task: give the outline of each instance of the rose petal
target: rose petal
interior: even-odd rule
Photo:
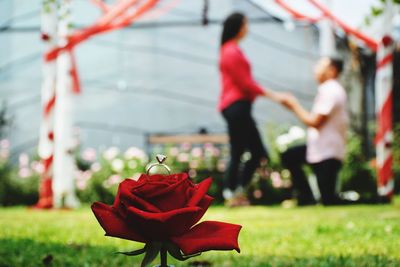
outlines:
[[[188,178],[188,174],[184,173],[179,173],[181,174],[167,175],[163,177],[164,181],[159,181],[159,175],[148,176],[148,181],[140,186],[141,187],[134,188],[134,192],[141,196],[146,197],[144,198],[149,198],[157,196],[162,195],[173,190],[181,183],[187,182],[189,187],[191,182]],[[166,186],[165,182],[171,185],[170,186]]]
[[[152,213],[143,211],[132,206],[133,207],[127,207],[127,218],[138,226],[143,234],[153,240],[167,240],[171,236],[175,236],[180,235],[185,232],[189,230],[192,225],[194,225],[190,223],[196,218],[203,212],[201,208],[197,207],[188,207],[174,210],[166,212],[156,213]]]
[[[121,213],[122,216],[125,212],[121,209],[121,205],[128,206],[134,206],[145,211],[154,212],[161,212],[161,210],[160,209],[149,202],[132,193],[132,185],[134,186],[135,184],[125,180],[119,186],[117,194],[113,206],[118,209]]]
[[[164,179],[166,180],[175,178],[176,182],[170,185],[165,185],[158,181],[151,180],[152,176],[151,176],[149,181],[141,186],[133,189],[132,193],[141,197],[145,199],[150,203],[158,208],[162,211],[169,211],[182,208],[186,206],[188,199],[192,196],[185,194],[188,188],[194,188],[193,184],[188,178],[187,174],[178,174],[174,176],[165,176]]]
[[[212,179],[211,177],[204,180],[198,184],[194,186],[194,193],[189,201],[188,200],[187,206],[196,206],[203,198],[206,194],[210,187],[212,183]]]
[[[188,222],[189,226],[190,227],[191,227],[197,223],[204,215],[205,213],[208,209],[214,199],[211,197],[207,195],[206,194],[200,202],[199,202],[197,206],[201,208],[201,210],[197,215],[196,217],[193,217],[193,220]]]
[[[172,242],[173,242],[183,251],[185,255],[190,255],[211,250],[231,250],[235,249],[237,252],[241,252],[238,243],[238,236],[242,226],[238,225],[219,222],[209,221],[205,221],[195,226],[188,232],[180,236],[171,238]]]
[[[92,204],[91,208],[97,219],[100,224],[105,231],[107,236],[110,236],[146,243],[146,239],[138,233],[136,229],[133,229],[132,225],[128,225],[125,220],[124,220],[114,211],[113,207],[107,205],[103,203],[97,202]]]

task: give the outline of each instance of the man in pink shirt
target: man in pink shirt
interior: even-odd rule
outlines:
[[[298,205],[307,205],[314,204],[315,200],[302,168],[305,163],[309,164],[312,168],[316,176],[321,196],[321,200],[324,205],[332,205],[340,203],[335,191],[336,187],[337,177],[340,170],[345,153],[347,124],[348,126],[347,101],[346,92],[337,79],[342,70],[343,63],[339,60],[327,57],[321,59],[316,66],[315,71],[315,77],[319,85],[317,94],[315,98],[313,107],[310,113],[302,107],[294,97],[287,99],[287,106],[304,124],[308,126],[306,145],[294,147],[287,150],[282,156],[282,162],[291,172],[294,189],[298,192]]]

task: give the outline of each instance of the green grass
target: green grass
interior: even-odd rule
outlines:
[[[209,252],[183,263],[169,259],[176,266],[194,266],[193,261],[206,261],[217,267],[238,266],[370,266],[400,266],[400,204],[398,200],[396,204],[388,205],[333,207],[316,207],[285,209],[278,207],[257,207],[230,209],[215,206],[209,210],[205,219],[226,221],[243,225],[239,241],[242,252]],[[0,209],[0,266],[45,266],[43,259],[51,255],[52,259],[48,266],[139,266],[140,258],[113,254],[117,251],[127,251],[141,247],[141,244],[104,236],[103,231],[88,207],[73,211],[31,211],[24,208],[16,208]]]

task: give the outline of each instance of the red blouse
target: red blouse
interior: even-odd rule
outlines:
[[[229,41],[222,46],[220,53],[220,60],[219,62],[221,78],[221,85],[222,89],[218,108],[220,112],[238,100],[247,100],[253,102],[258,95],[262,95],[264,91],[253,78],[251,72],[251,67],[248,60],[241,51],[238,45],[233,41]]]

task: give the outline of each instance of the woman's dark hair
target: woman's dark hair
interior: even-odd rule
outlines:
[[[221,39],[221,46],[223,45],[234,38],[238,35],[241,29],[246,18],[244,14],[237,12],[235,12],[228,16],[225,20],[223,24],[223,29]]]

